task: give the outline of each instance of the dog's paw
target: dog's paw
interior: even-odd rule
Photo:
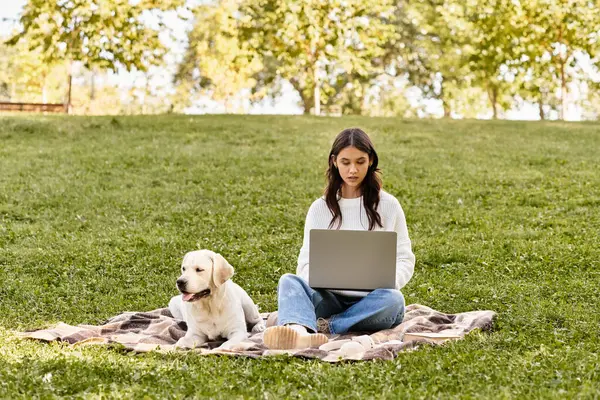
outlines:
[[[254,344],[252,342],[248,343],[243,340],[247,339],[247,335],[243,338],[236,338],[232,340],[229,340],[222,344],[217,348],[218,350],[235,351],[242,351],[246,350],[249,346],[253,346]]]
[[[217,348],[219,350],[223,350],[230,351],[234,350],[237,345],[236,343],[226,343],[228,342],[224,343]]]
[[[175,345],[176,348],[188,349],[192,349],[198,345],[198,341],[193,338],[187,337],[183,336],[185,337],[180,338]]]
[[[261,320],[256,324],[255,324],[251,331],[252,334],[254,334],[262,332],[266,329],[266,326],[263,320]]]

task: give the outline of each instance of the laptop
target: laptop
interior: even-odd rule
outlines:
[[[309,284],[312,288],[323,289],[369,291],[379,288],[395,288],[396,270],[396,255],[397,233],[393,231],[372,231],[311,229],[309,240]]]

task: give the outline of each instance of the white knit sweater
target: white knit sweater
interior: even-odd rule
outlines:
[[[414,271],[415,257],[412,251],[404,213],[399,202],[393,195],[381,190],[380,195],[380,202],[377,210],[380,214],[383,227],[376,225],[374,230],[393,231],[397,232],[396,284],[396,289],[401,289],[411,278]],[[328,229],[333,215],[328,208],[324,196],[313,202],[308,211],[305,224],[303,244],[299,254],[296,274],[308,282],[309,272],[309,234],[311,229]],[[342,216],[341,230],[368,230],[368,219],[363,202],[363,196],[351,199],[340,198],[339,203]],[[351,291],[332,291],[341,295],[363,297],[368,293]],[[332,229],[337,227],[337,220]]]

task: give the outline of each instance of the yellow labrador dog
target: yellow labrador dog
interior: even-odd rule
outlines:
[[[201,345],[209,340],[214,340],[220,337],[228,340],[219,347],[225,349],[230,349],[248,337],[247,326],[253,326],[252,333],[264,331],[265,325],[259,314],[257,307],[247,293],[239,286],[230,280],[234,273],[234,269],[221,255],[209,250],[200,250],[187,253],[184,257],[181,268],[181,275],[177,280],[177,287],[182,294],[172,298],[169,304],[169,309],[175,318],[184,320],[187,325],[187,334],[177,342],[176,347],[192,348]]]

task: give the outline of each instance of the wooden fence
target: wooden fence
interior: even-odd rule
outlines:
[[[68,113],[68,105],[60,103],[28,103],[6,102],[0,102],[0,111],[7,111],[40,112],[67,113]]]

